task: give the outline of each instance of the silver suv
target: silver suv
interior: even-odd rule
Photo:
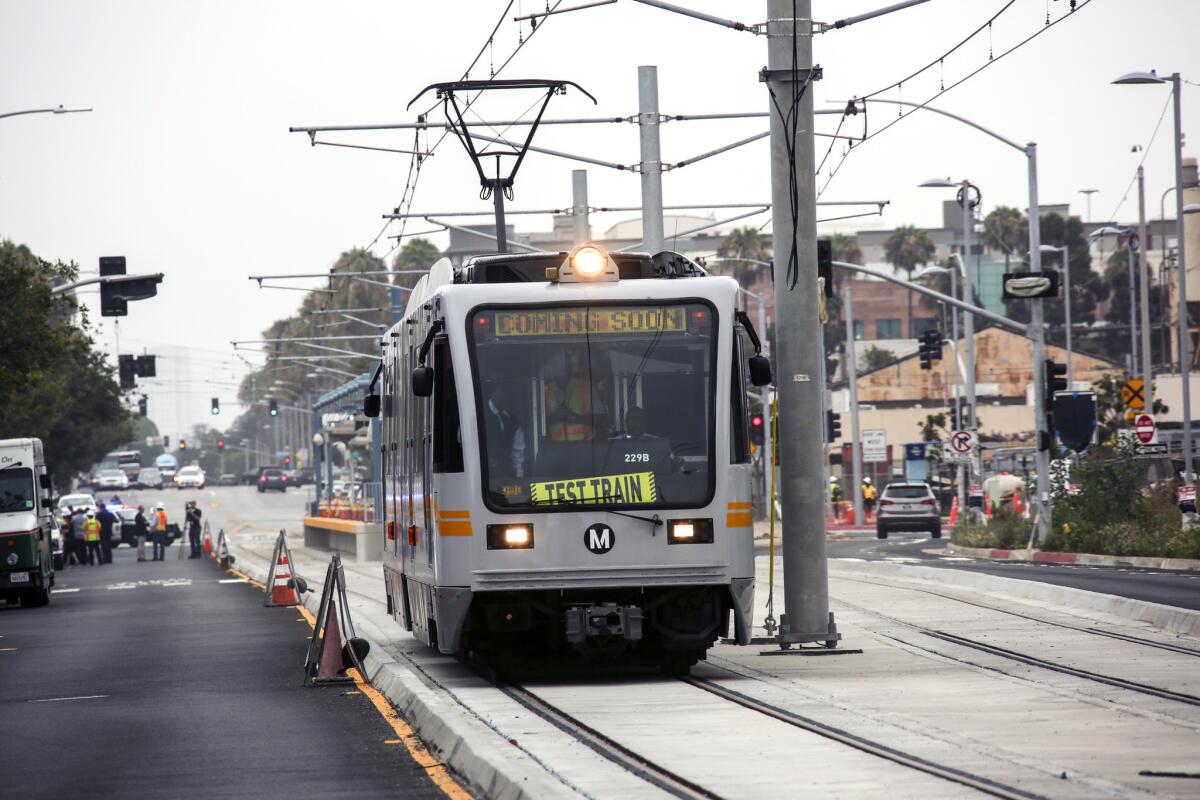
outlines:
[[[941,538],[940,509],[931,489],[926,483],[894,483],[887,484],[879,499],[876,521],[877,538],[886,539],[891,530],[925,530],[930,532],[933,538]]]

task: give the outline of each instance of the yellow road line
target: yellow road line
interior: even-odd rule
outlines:
[[[450,775],[445,765],[432,756],[423,742],[407,722],[401,718],[386,697],[363,679],[356,669],[350,668],[346,673],[354,679],[356,685],[361,692],[369,697],[378,712],[401,739],[389,740],[384,743],[402,742],[411,756],[441,791],[452,800],[472,800],[472,795],[460,786]],[[315,630],[315,617],[304,605],[295,608]]]

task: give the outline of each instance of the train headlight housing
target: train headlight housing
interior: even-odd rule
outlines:
[[[668,521],[668,544],[673,544],[713,543],[713,525],[711,519],[680,519]]]
[[[619,277],[617,266],[613,258],[602,248],[593,244],[583,244],[572,250],[565,261],[557,270],[557,281],[564,283],[617,281]]]
[[[524,523],[511,524],[487,525],[487,546],[489,550],[502,549],[530,549],[534,547],[534,533],[532,524]]]

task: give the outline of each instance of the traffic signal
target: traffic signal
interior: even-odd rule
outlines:
[[[278,404],[276,398],[270,398],[268,401],[268,411],[269,415],[273,417],[278,416]]]
[[[142,395],[139,399],[138,404],[138,409],[139,415],[143,417],[147,416],[148,410],[148,400],[146,395]]]
[[[132,355],[118,355],[118,364],[119,382],[120,388],[124,389],[133,388],[135,385],[136,370],[135,357]]]
[[[826,298],[834,297],[833,275],[832,239],[817,239],[817,271],[819,279],[824,279],[823,287]]]
[[[163,448],[167,450],[170,446],[170,437],[163,435]]]
[[[216,442],[216,447],[218,452],[223,452],[225,445],[223,438],[218,438]]]
[[[951,431],[961,430],[962,426],[960,425],[959,414],[958,410],[954,408],[950,408],[948,412],[949,426]]]
[[[182,451],[187,449],[186,441],[182,439],[178,443],[178,450]]]
[[[842,434],[841,427],[840,415],[835,413],[831,410],[827,410],[827,423],[826,427],[827,433],[827,443],[832,443],[840,439]]]
[[[134,367],[136,376],[151,378],[156,377],[156,356],[152,355],[142,355],[134,358]]]
[[[1045,431],[1039,433],[1038,442],[1038,450],[1049,450],[1053,449],[1055,430],[1053,410],[1054,408],[1055,394],[1068,388],[1067,373],[1067,365],[1057,363],[1050,359],[1046,359],[1044,363],[1044,375],[1043,398],[1045,402]]]
[[[283,459],[283,464],[285,468],[290,468],[291,466],[292,459],[290,455],[285,455]]]
[[[108,282],[102,282],[100,286],[101,310],[101,316],[127,316],[127,301],[119,296],[116,291],[116,285]],[[124,256],[99,257],[99,275],[103,277],[122,275],[126,275],[126,260]]]
[[[210,413],[213,415],[220,415],[220,402],[218,397],[212,397],[211,400],[211,406]]]
[[[931,329],[923,332],[919,340],[919,351],[920,369],[925,370],[931,370],[933,361],[940,361],[942,357],[942,333],[936,329]]]
[[[752,414],[750,421],[749,440],[751,444],[759,447],[763,446],[765,441],[764,434],[764,417],[760,414]]]

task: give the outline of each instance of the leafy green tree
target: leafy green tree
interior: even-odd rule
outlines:
[[[924,421],[919,424],[920,432],[922,438],[921,441],[928,442],[941,441],[948,436],[948,420],[945,412],[934,413],[927,415]]]
[[[725,236],[718,248],[717,253],[719,257],[747,259],[766,262],[770,260],[770,240],[751,225],[735,229]],[[731,273],[744,287],[752,285],[760,274],[769,272],[769,267],[758,264],[744,262],[733,264]]]
[[[5,288],[4,311],[0,316],[0,429],[0,438],[37,437],[43,441],[49,468],[61,491],[68,488],[70,477],[101,459],[105,454],[131,439],[130,417],[105,355],[96,348],[86,310],[78,306],[69,294],[52,296],[52,286],[77,279],[77,266],[38,259],[27,247],[0,240],[0,284]]]
[[[869,346],[859,357],[859,365],[858,374],[860,375],[868,373],[887,366],[895,361],[892,353],[885,349],[874,346]]]
[[[910,225],[897,227],[884,242],[885,257],[895,269],[904,271],[910,279],[916,268],[927,264],[934,258],[936,247],[926,230]],[[908,296],[907,305],[908,317],[907,333],[911,336],[913,329],[913,292],[907,292]]]

